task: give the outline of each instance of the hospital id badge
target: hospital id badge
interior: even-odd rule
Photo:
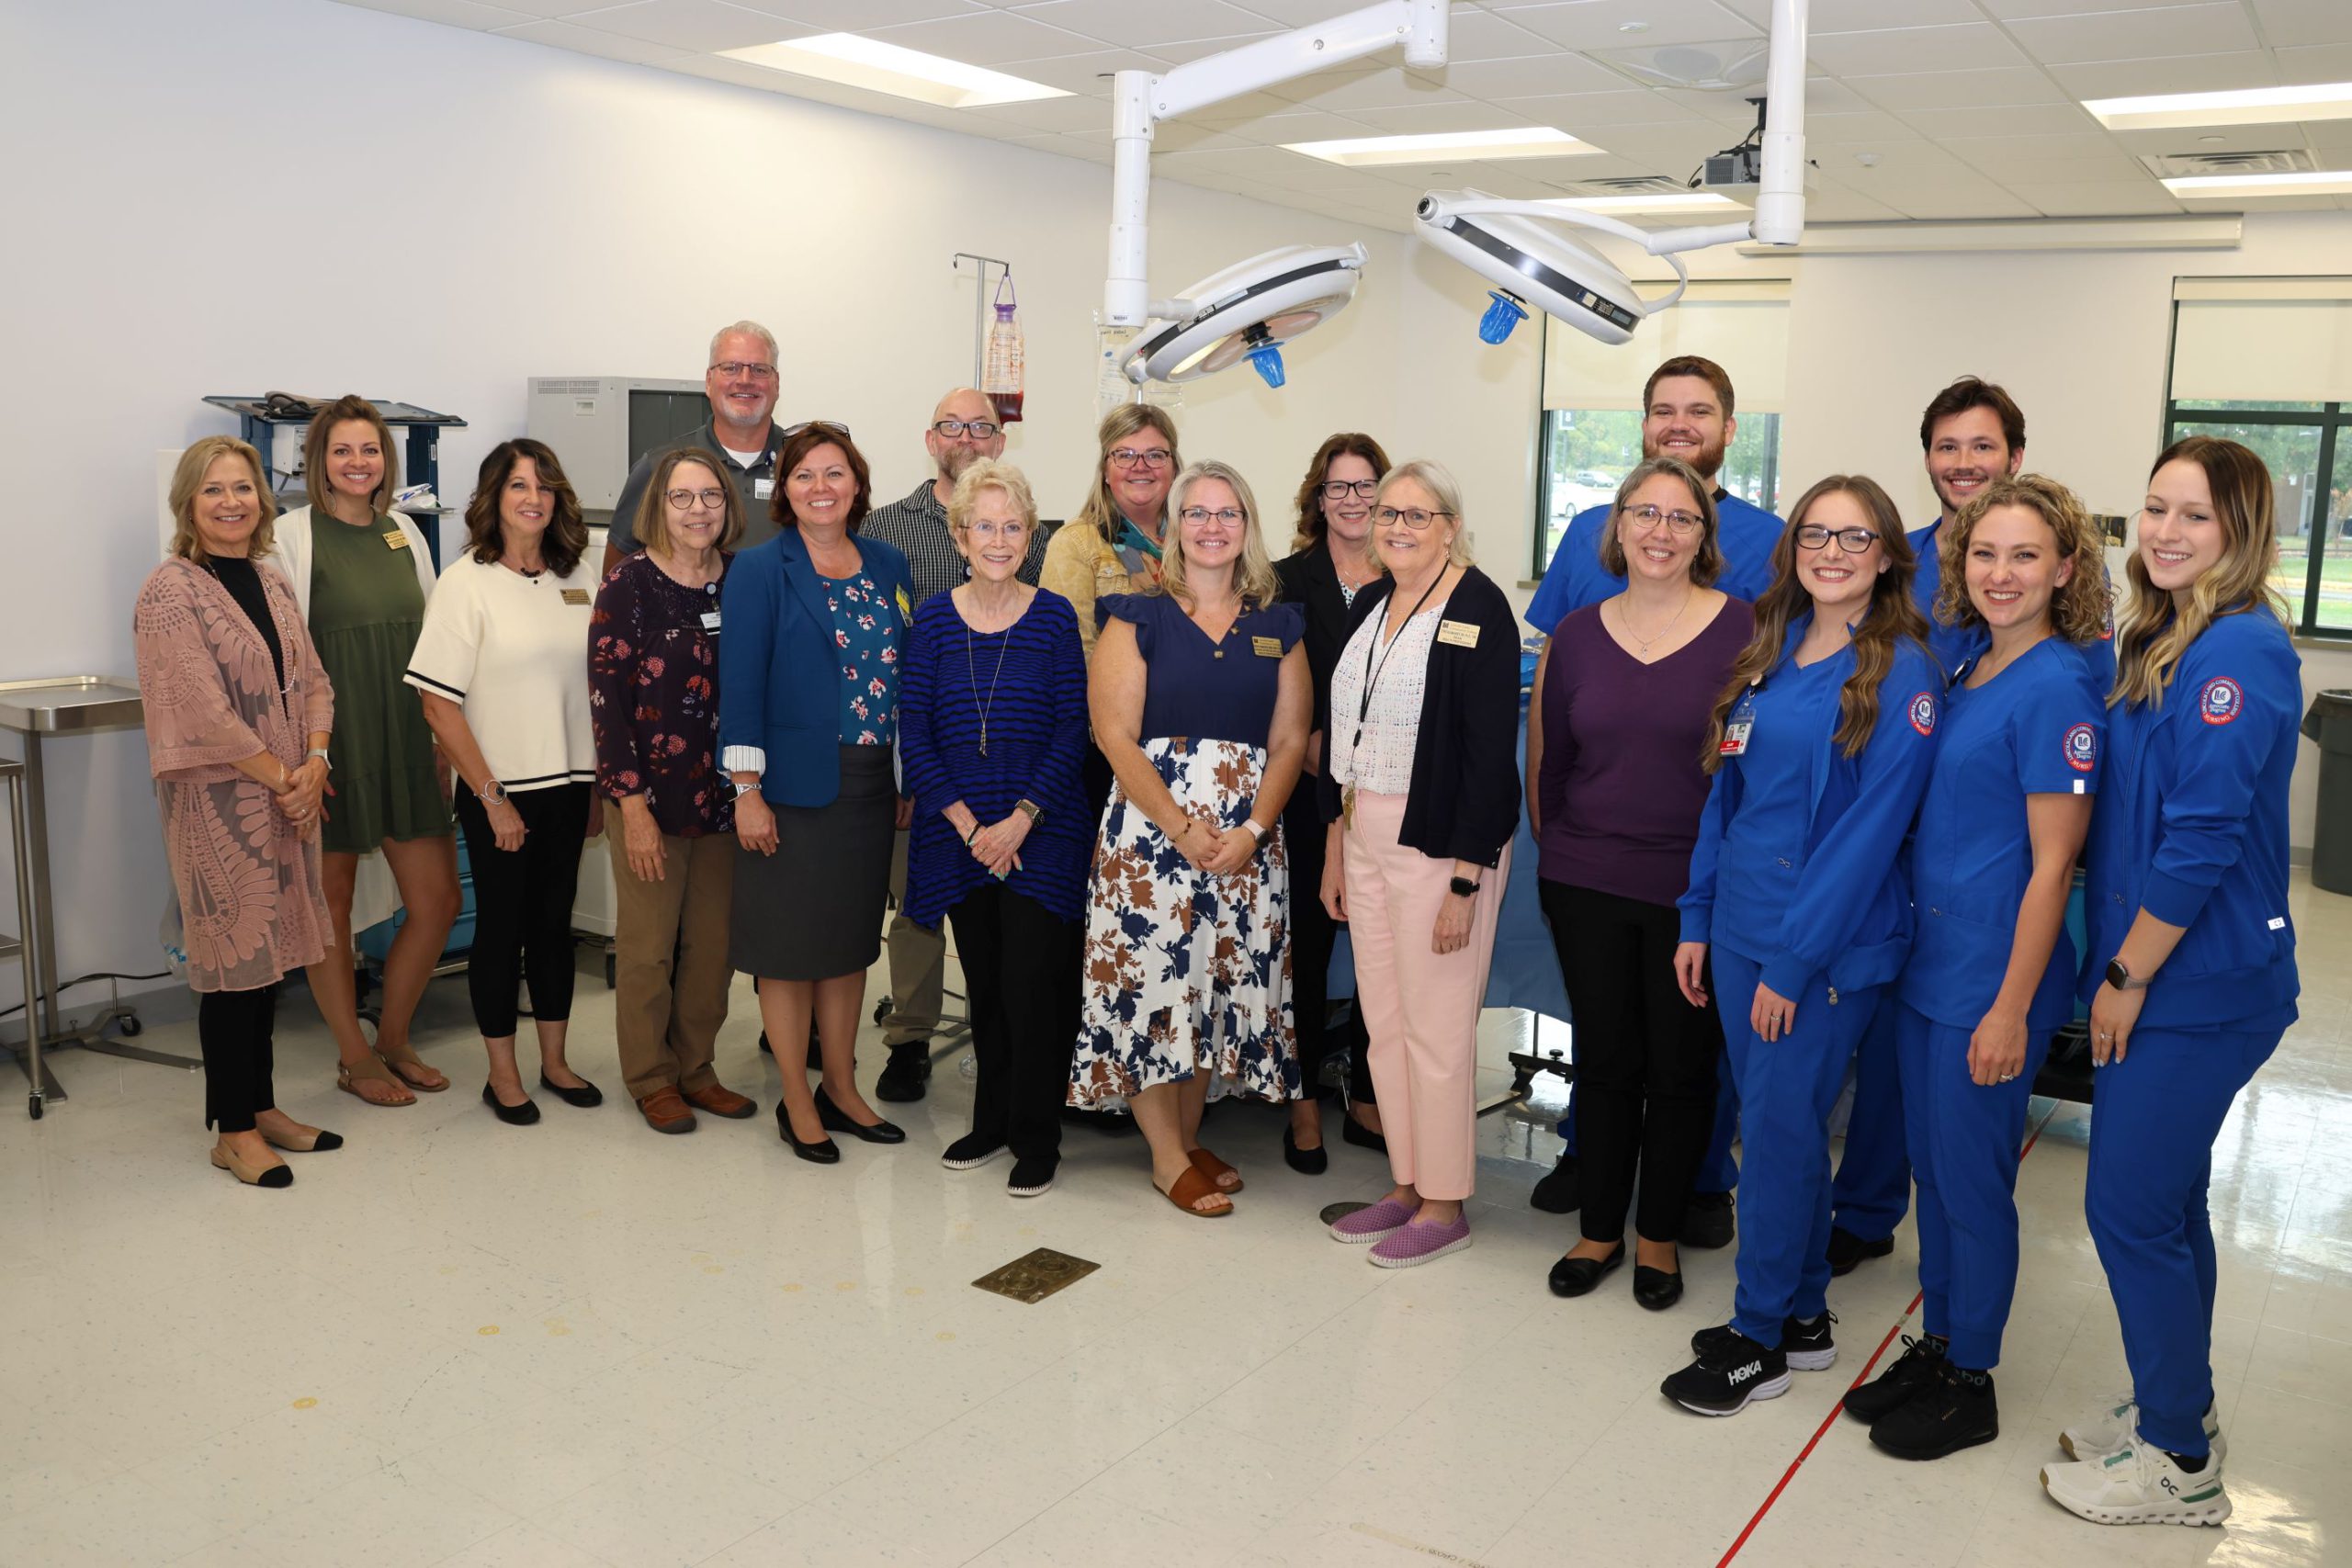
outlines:
[[[773,498],[774,481],[772,478],[762,477],[754,479],[754,500],[767,501]]]
[[[718,611],[707,611],[700,614],[701,627],[707,633],[716,634],[720,630],[721,621],[721,613]]]
[[[1754,725],[1753,716],[1737,716],[1726,722],[1723,737],[1718,749],[1720,756],[1739,757],[1745,754]]]

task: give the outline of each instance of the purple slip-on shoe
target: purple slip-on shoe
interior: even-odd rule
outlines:
[[[1385,1199],[1378,1202],[1342,1217],[1329,1227],[1331,1237],[1340,1242],[1357,1245],[1378,1242],[1403,1227],[1416,1211],[1414,1206],[1398,1201]]]
[[[1467,1247],[1472,1239],[1465,1212],[1449,1224],[1410,1224],[1398,1227],[1374,1247],[1369,1256],[1374,1265],[1385,1268],[1409,1268]]]

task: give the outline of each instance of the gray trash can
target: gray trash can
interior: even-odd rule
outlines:
[[[2339,894],[2352,894],[2352,690],[2337,689],[2318,693],[2301,722],[2301,732],[2320,745],[2321,753],[2312,875],[2314,887]]]

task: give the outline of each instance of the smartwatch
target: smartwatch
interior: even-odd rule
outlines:
[[[1253,818],[1246,818],[1241,825],[1250,833],[1256,844],[1262,846],[1267,836],[1268,829],[1260,824]]]
[[[486,805],[505,803],[507,795],[503,784],[493,776],[485,785],[475,792],[479,799]]]
[[[2105,983],[2120,992],[2127,992],[2147,988],[2150,980],[2133,977],[2120,957],[2109,960],[2105,970]]]
[[[1477,880],[1454,875],[1450,881],[1449,886],[1452,893],[1464,897],[1473,897],[1479,892],[1481,885]]]
[[[312,748],[307,753],[307,758],[314,758],[327,764],[331,772],[332,765],[331,759],[328,750],[323,748]]]

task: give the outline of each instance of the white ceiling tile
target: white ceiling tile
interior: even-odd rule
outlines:
[[[1757,38],[1762,30],[1713,0],[1573,0],[1569,3],[1492,6],[1506,21],[1570,49],[1648,47]]]
[[[2112,11],[2133,8],[2151,9],[2209,4],[2211,0],[1976,0],[1984,10],[1997,20],[2007,20]]]
[[[2238,0],[2221,3],[2012,20],[2008,28],[2037,61],[2052,64],[2140,59],[2246,51],[2261,47],[2246,12]]]
[[[1067,96],[966,108],[960,111],[980,124],[1013,128],[1018,130],[1072,133],[1101,130],[1107,135],[1113,111],[1108,100],[1079,96]]]
[[[1807,151],[1822,147],[1849,147],[1919,138],[1920,132],[1900,119],[1881,110],[1871,109],[1854,113],[1829,115],[1807,114],[1805,128]]]
[[[2064,96],[2039,71],[2029,68],[2001,69],[1891,74],[1849,78],[1847,85],[1873,104],[1907,118],[1911,110],[1979,108],[2061,102]]]
[[[1808,193],[1806,213],[1807,221],[1830,222],[1889,221],[1898,220],[1904,215],[1866,195],[1838,186],[1826,186]]]
[[[2325,121],[2307,122],[2293,128],[2312,148],[2326,152],[2352,153],[2352,118]],[[2342,163],[2343,159],[2330,160],[2324,157],[2322,161]],[[2283,131],[2289,128],[2269,128]]]
[[[1814,33],[1808,38],[1807,57],[1819,69],[1841,76],[1875,75],[1911,72],[1942,72],[2018,66],[2027,61],[1999,28],[1980,22],[1973,24],[1905,28],[1839,33]]]
[[[1449,18],[1449,60],[1454,64],[1514,59],[1544,51],[1557,47],[1492,11],[1457,4]]]
[[[1895,25],[1916,27],[1983,21],[1984,16],[1974,0],[1901,0],[1898,5],[1886,0],[1814,0],[1809,9],[1808,32],[1814,35],[1882,28]],[[1763,31],[1768,31],[1771,0],[1717,0]]]
[[[858,30],[880,40],[994,69],[1010,62],[1101,51],[1101,41],[1029,18],[1029,14],[989,10],[952,17],[931,22]]]
[[[1664,97],[1689,108],[1702,118],[1721,127],[1743,132],[1753,128],[1757,111],[1743,94],[1734,92],[1714,92],[1683,89],[1658,89]]]
[[[1916,108],[1896,106],[1894,112],[1926,136],[1940,138],[1998,134],[2056,134],[2098,130],[2098,122],[2077,106],[2067,102],[2007,106],[1998,107]]]
[[[1905,217],[1922,220],[1972,220],[2037,217],[2036,209],[2014,195],[1985,180],[1968,184],[1957,183],[1906,189],[1889,203]]]
[[[1360,119],[1310,110],[1278,114],[1262,114],[1245,120],[1212,122],[1220,130],[1250,142],[1269,145],[1362,137],[1374,133],[1371,126]]]
[[[1109,78],[1121,69],[1143,69],[1159,74],[1166,69],[1165,62],[1155,57],[1131,51],[1099,51],[1041,59],[1004,61],[992,65],[993,69],[1069,92],[1107,98],[1113,85]]]
[[[1046,3],[1023,6],[1017,16],[1092,38],[1111,46],[1149,50],[1153,45],[1208,39],[1240,39],[1274,30],[1265,17],[1221,0],[1153,0],[1142,5],[1134,0],[1049,0]]]
[[[345,5],[442,24],[483,30],[530,20],[536,13],[523,7],[529,0],[521,0],[514,6],[478,3],[474,0],[339,0]]]
[[[1840,78],[1813,75],[1808,77],[1805,89],[1805,110],[1808,122],[1815,116],[1866,112],[1873,107]]]
[[[1486,100],[1614,90],[1627,85],[1626,78],[1577,54],[1563,51],[1531,38],[1529,56],[1523,59],[1458,62],[1430,74],[1453,90]]]
[[[1536,122],[1550,124],[1581,136],[1593,128],[1625,125],[1689,124],[1704,120],[1701,115],[1654,89],[1629,89],[1611,92],[1490,100],[1498,107],[1528,116]]]
[[[1399,107],[1417,103],[1467,102],[1468,97],[1427,76],[1391,68],[1352,72],[1325,72],[1274,85],[1267,90],[1272,96],[1295,103],[1351,115],[1364,109]]]
[[[1627,126],[1598,130],[1586,139],[1604,151],[1676,177],[1686,176],[1702,159],[1725,144],[1718,129],[1702,124],[1693,126]]]
[[[538,43],[630,63],[655,63],[688,51],[673,46],[652,43],[560,20],[542,19],[496,28],[495,36]],[[774,21],[768,25],[787,29],[792,25]]]
[[[2136,185],[2150,182],[2154,176],[2135,159],[2119,152],[2092,158],[2006,159],[1982,159],[1974,154],[1975,141],[1950,142],[1951,150],[1984,175],[2007,186],[2021,184],[2115,184]]]
[[[1964,161],[1980,167],[2040,163],[2060,160],[2123,156],[2113,135],[2100,129],[2035,135],[1985,129],[1984,133],[1939,137],[1939,144]]]
[[[2278,67],[2269,52],[2241,51],[2222,54],[2050,66],[2049,73],[2066,91],[2079,99],[2259,87],[2278,85]]]
[[[572,13],[568,20],[596,30],[691,51],[718,51],[775,41],[782,38],[806,35],[808,29],[769,15],[711,0],[637,0],[633,3]]]
[[[2284,85],[2352,81],[2352,17],[2347,17],[2346,25],[2346,41],[2301,47],[2278,49],[2275,52],[2280,71],[2280,81]]]
[[[2115,216],[2177,213],[2184,209],[2163,186],[2151,180],[2136,186],[2104,183],[2080,184],[2010,184],[2010,193],[2049,217]]]
[[[2251,0],[2252,7],[2267,44],[2278,49],[2343,42],[2352,32],[2352,17],[2348,17],[2340,0]]]
[[[865,31],[883,27],[940,19],[989,7],[974,0],[729,0],[744,8],[774,15],[823,31]],[[514,0],[517,3],[548,6],[558,4],[560,0]],[[580,0],[571,0],[566,9],[586,9]]]

